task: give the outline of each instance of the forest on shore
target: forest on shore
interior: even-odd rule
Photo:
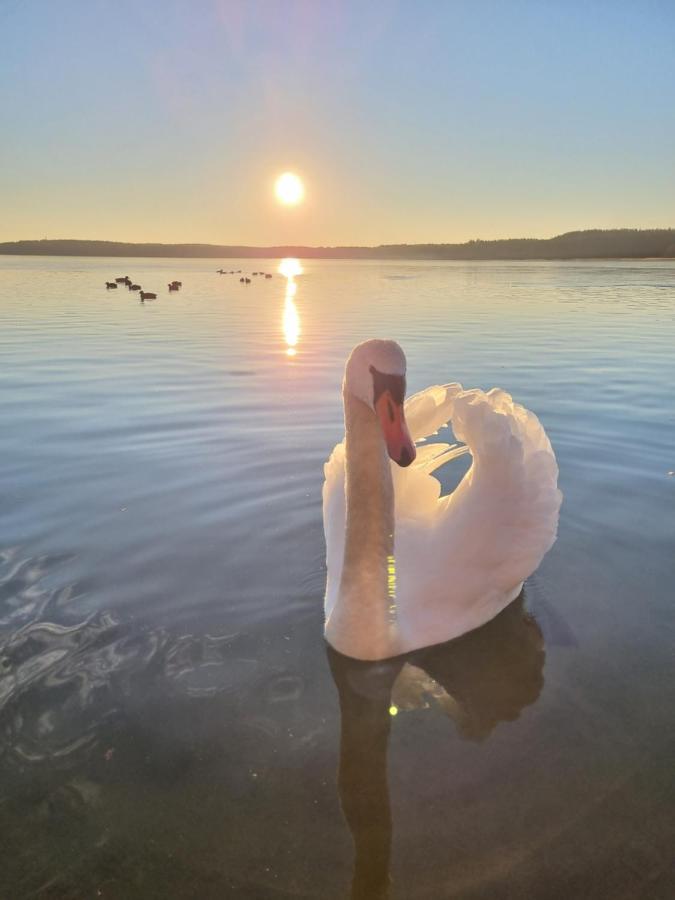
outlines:
[[[92,240],[24,240],[0,243],[0,254],[8,255],[89,256],[105,257],[232,258],[277,258],[288,257],[342,259],[523,260],[649,258],[675,258],[675,229],[595,229],[569,232],[547,239],[521,238],[494,240],[473,240],[459,244],[392,244],[369,247],[349,246],[334,247],[280,246],[257,247],[188,243],[183,244],[133,243]]]

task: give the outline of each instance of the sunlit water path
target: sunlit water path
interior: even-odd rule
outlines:
[[[8,258],[0,260],[0,824],[3,841],[0,898],[346,897],[353,871],[352,838],[338,801],[336,774],[340,753],[340,692],[348,739],[342,747],[350,825],[366,864],[360,877],[390,871],[392,898],[664,898],[672,896],[674,706],[675,446],[675,263],[670,261],[554,263],[394,263],[302,260],[292,274],[279,274],[279,261]],[[345,356],[356,342],[371,336],[395,337],[407,351],[411,392],[438,381],[504,388],[539,415],[557,450],[564,498],[558,542],[525,588],[525,604],[455,646],[410,660],[403,670],[354,671],[327,657],[322,640],[323,543],[320,504],[323,460],[342,433],[340,387]],[[123,287],[106,292],[105,281],[127,274],[159,297],[143,304]],[[464,457],[442,473],[446,489],[455,484],[468,462]],[[216,274],[221,267],[271,273],[273,278]],[[182,291],[169,294],[165,285],[182,279]]]

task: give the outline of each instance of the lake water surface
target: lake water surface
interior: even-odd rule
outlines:
[[[357,844],[356,896],[376,898],[388,871],[391,898],[661,899],[673,897],[675,702],[675,261],[463,263],[304,261],[293,292],[274,261],[40,258],[0,257],[0,891],[0,898],[343,898],[349,896]],[[322,463],[342,434],[340,385],[345,357],[354,344],[373,335],[399,339],[408,357],[410,392],[448,380],[483,388],[501,386],[538,414],[557,452],[564,500],[557,543],[525,587],[524,598],[481,631],[403,662],[365,667],[327,653],[322,639],[323,541],[321,518]],[[123,287],[106,292],[104,281],[127,274],[159,297],[143,304]],[[221,267],[274,273],[273,279],[216,274]],[[448,490],[463,472],[464,458],[440,474]],[[179,294],[165,288],[174,277],[184,282]]]

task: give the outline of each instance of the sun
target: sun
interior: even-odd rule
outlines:
[[[290,172],[285,172],[278,177],[275,183],[275,194],[279,202],[285,205],[297,205],[304,199],[304,186],[299,176]]]

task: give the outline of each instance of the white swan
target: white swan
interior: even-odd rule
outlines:
[[[323,511],[328,573],[325,600],[325,637],[342,654],[365,660],[382,659],[454,638],[493,619],[519,592],[555,540],[562,494],[557,487],[558,470],[551,444],[536,416],[499,389],[464,391],[459,384],[433,386],[407,399],[404,406],[406,361],[402,349],[393,341],[369,340],[355,347],[347,362],[343,387],[346,439],[335,447],[324,468]],[[432,473],[441,465],[464,452],[471,452],[474,463],[450,496],[441,496],[441,485]],[[467,446],[430,443],[414,446],[451,420],[455,436]]]

